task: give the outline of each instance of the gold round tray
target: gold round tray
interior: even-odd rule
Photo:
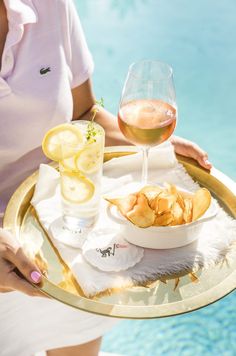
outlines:
[[[135,319],[154,318],[177,315],[195,310],[208,305],[224,297],[236,288],[236,258],[229,262],[226,257],[223,262],[208,269],[202,269],[193,273],[189,271],[180,275],[166,278],[145,286],[138,286],[118,291],[104,293],[93,298],[88,298],[84,296],[82,291],[67,267],[60,258],[51,244],[47,235],[39,223],[30,202],[33,194],[38,172],[35,172],[19,186],[9,202],[5,213],[3,225],[21,239],[25,231],[33,238],[43,237],[43,243],[40,253],[36,257],[41,264],[45,259],[49,267],[47,277],[43,277],[43,281],[40,287],[41,291],[50,297],[76,308],[89,312],[112,317]],[[209,189],[218,201],[231,216],[236,217],[236,207],[235,182],[214,168],[211,173],[199,167],[193,160],[178,156],[179,162],[183,164],[190,175],[203,186]],[[127,147],[112,147],[107,149],[103,159],[106,161],[114,157],[130,154],[134,151]],[[236,245],[232,247],[236,257]]]

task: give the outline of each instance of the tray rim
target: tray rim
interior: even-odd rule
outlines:
[[[128,319],[147,319],[172,316],[193,311],[216,302],[236,289],[236,269],[227,278],[217,285],[201,294],[188,299],[168,304],[143,306],[111,304],[81,296],[77,296],[60,288],[44,277],[41,285],[39,289],[48,296],[72,307],[100,315]],[[236,188],[236,184],[226,175],[214,168],[209,172],[198,165],[194,160],[178,155],[177,154],[178,161],[183,164],[192,177],[197,177],[200,184],[208,185],[210,180],[213,182],[211,189],[221,200],[228,208],[233,216],[236,217],[236,198],[235,194]],[[17,234],[20,228],[19,213],[28,207],[21,204],[26,195],[32,193],[38,174],[38,170],[30,176],[20,185],[12,196],[7,206],[3,221],[3,227]],[[105,151],[105,160],[109,160],[113,155],[119,156],[131,154],[138,151],[133,147],[125,146],[114,146],[112,147],[107,147]],[[53,162],[52,166],[57,166]]]

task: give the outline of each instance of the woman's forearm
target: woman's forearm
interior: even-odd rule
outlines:
[[[131,145],[131,143],[126,140],[126,139],[120,131],[118,125],[117,118],[112,114],[103,108],[99,106],[99,111],[97,112],[95,117],[95,121],[99,124],[105,129],[106,135],[106,140],[105,145],[108,146]],[[90,109],[90,110],[80,117],[80,119],[89,120],[91,120],[93,116],[93,108]]]

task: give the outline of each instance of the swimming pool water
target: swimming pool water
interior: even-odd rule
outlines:
[[[200,0],[196,1],[182,0],[77,0],[76,3],[90,49],[95,60],[95,72],[93,78],[96,96],[104,98],[106,107],[116,115],[121,90],[128,67],[132,62],[142,59],[158,59],[167,62],[173,66],[179,113],[179,120],[176,133],[196,142],[208,152],[210,159],[216,167],[235,179],[236,175],[236,102],[235,98],[236,74],[235,66],[236,60],[235,36],[236,32],[236,0]],[[192,313],[172,318],[141,321],[124,321],[104,338],[102,350],[117,352],[132,356],[179,355],[183,356],[218,355],[230,356],[236,354],[236,294],[234,293],[213,305]]]
[[[124,321],[112,331],[105,336],[103,344],[103,350],[130,356],[232,356],[236,355],[236,350],[235,339],[236,335],[235,320],[235,296],[231,295],[220,302],[216,303],[201,310],[184,315],[167,318],[167,319]]]

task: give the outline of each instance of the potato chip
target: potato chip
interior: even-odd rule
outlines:
[[[186,222],[184,223],[188,223],[192,221],[192,210],[193,206],[192,199],[190,198],[186,198],[184,199],[184,203],[183,220]]]
[[[155,199],[149,200],[149,205],[152,210],[155,211],[156,214],[158,214],[159,205],[158,204],[160,193],[159,195],[154,198]]]
[[[172,207],[171,211],[173,218],[173,220],[170,225],[173,226],[177,225],[181,225],[183,222],[183,211],[179,204],[177,203],[179,202],[175,202]]]
[[[193,197],[193,206],[192,221],[195,221],[203,215],[209,207],[211,202],[211,196],[210,192],[206,189],[205,188],[201,188],[196,192],[195,193]]]
[[[121,213],[123,215],[126,217],[127,213],[132,210],[137,201],[137,197],[136,194],[129,194],[128,196],[114,199],[105,198],[106,200],[112,204],[117,206],[118,209]]]
[[[149,206],[150,206],[155,212],[156,206],[158,210],[158,196],[162,193],[163,189],[157,186],[147,186],[143,188],[142,188],[139,193],[143,193],[147,197]]]
[[[149,207],[147,197],[142,193],[141,192],[138,196],[137,203],[133,208],[132,210],[127,213],[127,217],[131,222],[137,226],[144,228],[152,226],[154,222],[155,218],[155,214],[153,210]]]
[[[149,202],[149,203],[155,199],[163,190],[158,186],[152,186],[148,185],[150,186],[146,186],[141,189],[139,193],[144,193],[147,198]]]
[[[165,183],[166,191],[171,195],[176,196],[177,199],[178,193],[177,189],[175,185],[172,185],[168,183]]]
[[[176,197],[165,192],[164,192],[160,194],[158,198],[158,208],[157,208],[154,210],[160,214],[166,211],[172,210],[171,209],[172,205],[175,203],[176,199]]]
[[[166,226],[172,223],[173,219],[173,216],[171,212],[170,211],[166,211],[168,212],[165,212],[161,214],[156,216],[153,226]]]
[[[177,201],[176,199],[177,202],[180,206],[183,211],[184,211],[185,207],[184,199],[182,195],[178,192],[177,193]]]

